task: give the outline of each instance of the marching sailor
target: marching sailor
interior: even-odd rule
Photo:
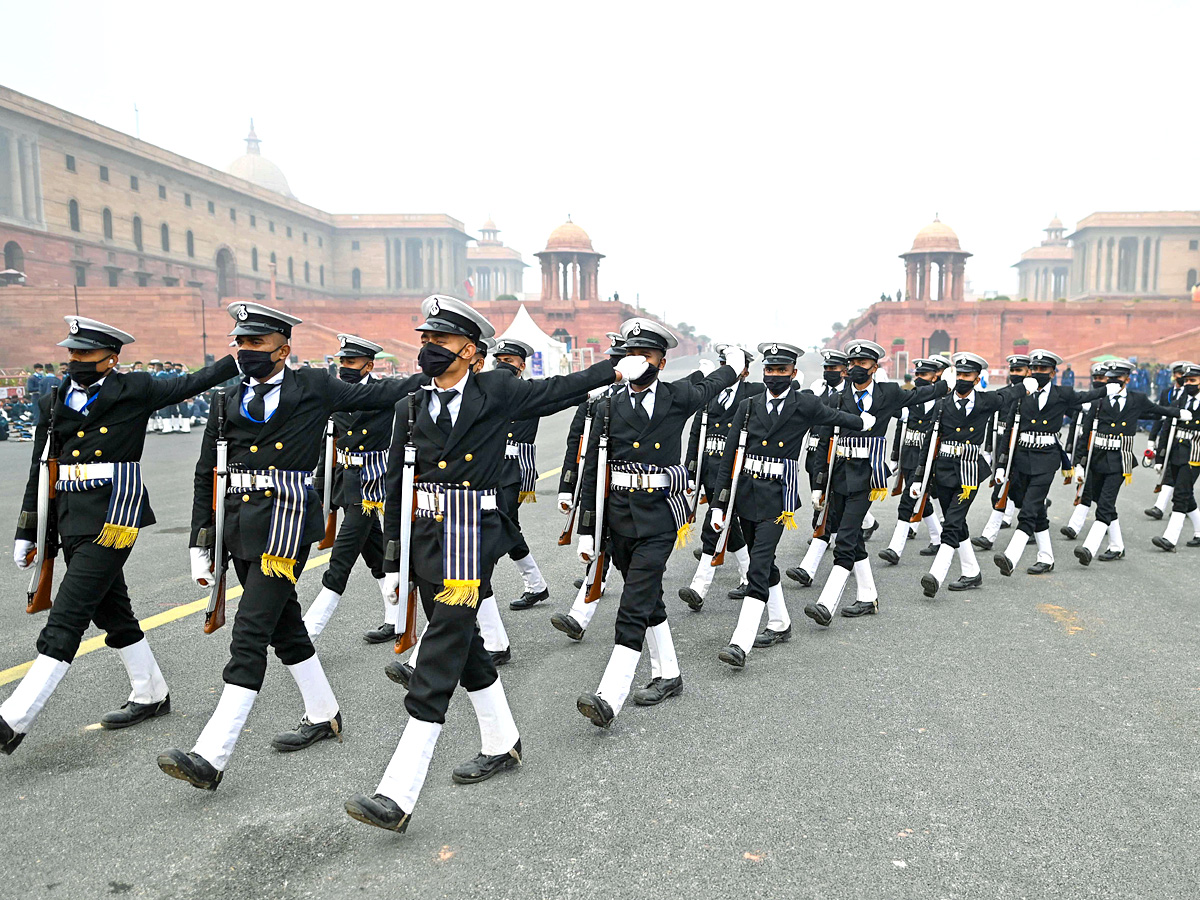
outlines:
[[[172,749],[159,754],[158,765],[167,774],[206,790],[216,790],[265,677],[269,645],[294,678],[304,701],[305,715],[296,729],[276,735],[271,746],[282,752],[298,750],[324,739],[340,737],[343,717],[307,631],[297,596],[296,580],[304,570],[311,544],[325,534],[325,517],[312,483],[328,418],[335,412],[387,409],[418,386],[422,377],[352,384],[331,375],[323,368],[288,369],[291,333],[301,319],[262,305],[238,301],[227,308],[235,323],[231,333],[238,347],[238,365],[246,377],[221,391],[226,412],[223,434],[218,435],[219,416],[209,416],[196,468],[190,545],[192,576],[201,586],[220,581],[230,561],[243,588],[232,628],[229,659],[222,674],[224,685],[219,702],[191,751]],[[210,558],[216,545],[213,477],[219,437],[227,442],[230,475],[224,505],[221,559]]]
[[[615,646],[597,690],[579,695],[577,709],[598,727],[609,727],[628,696],[644,642],[649,647],[652,675],[649,685],[633,694],[637,705],[654,705],[682,692],[683,684],[663,601],[662,579],[672,549],[685,541],[690,527],[689,475],[680,461],[683,429],[688,418],[711,401],[723,389],[733,386],[746,367],[744,351],[732,345],[725,348],[726,363],[698,383],[686,378],[668,383],[657,380],[668,350],[677,346],[676,337],[653,319],[633,318],[621,324],[627,355],[619,364],[630,379],[630,390],[619,390],[596,405],[584,470],[578,549],[581,560],[591,562],[607,533],[613,561],[625,581],[616,620]],[[602,444],[612,462],[605,467],[600,460]],[[603,515],[603,523],[597,535],[598,521]]]
[[[428,621],[419,661],[411,675],[404,704],[410,716],[394,753],[373,796],[354,795],[344,804],[348,815],[362,822],[398,832],[406,830],[430,763],[453,691],[461,684],[476,713],[480,729],[481,753],[453,770],[456,783],[476,783],[519,764],[522,751],[520,737],[490,654],[486,650],[475,619],[481,597],[489,595],[494,564],[519,541],[516,525],[498,509],[496,495],[503,482],[507,436],[513,418],[613,382],[616,372],[608,359],[572,375],[527,382],[500,371],[474,373],[469,369],[481,339],[495,334],[489,322],[470,306],[456,299],[436,295],[424,301],[419,364],[432,383],[397,407],[387,479],[390,501],[385,509],[386,568],[398,582],[408,582],[410,572],[398,573],[402,556],[411,561],[411,583],[417,590]],[[404,499],[403,483],[413,477],[415,495]],[[400,667],[398,660],[387,667],[389,678]],[[416,455],[411,468],[404,463],[407,454]],[[402,514],[413,508],[415,519]]]
[[[863,431],[874,419],[869,413],[853,414],[830,406],[810,392],[793,389],[797,361],[804,351],[791,343],[773,342],[757,345],[763,357],[765,391],[741,400],[732,418],[733,428],[726,431],[724,450],[714,465],[715,477],[711,495],[711,531],[732,527],[738,518],[749,549],[748,588],[730,644],[719,652],[719,659],[736,668],[742,668],[752,647],[766,647],[790,639],[791,624],[775,559],[776,549],[785,530],[796,530],[795,516],[800,504],[800,457],[808,430],[815,425],[829,425],[853,431]],[[768,625],[759,633],[759,626],[764,610],[768,612]],[[739,447],[744,455],[739,461]]]
[[[1075,540],[1082,531],[1092,504],[1092,480],[1084,480],[1082,469],[1079,473],[1079,480],[1083,485],[1067,524],[1060,527],[1060,532],[1070,540]],[[1083,455],[1087,452],[1088,431],[1083,426],[1083,419],[1092,411],[1093,403],[1085,403],[1077,414],[1068,433],[1067,450],[1072,453],[1074,460],[1079,457],[1081,444]],[[1106,363],[1098,362],[1091,366],[1091,384],[1093,389],[1103,387],[1107,382]],[[1147,454],[1152,464],[1153,450],[1148,450]],[[1156,427],[1162,420],[1155,421]]]
[[[1162,484],[1154,506],[1144,510],[1145,515],[1161,521],[1167,508],[1171,503],[1174,486],[1174,469],[1168,465],[1166,477]],[[1176,404],[1184,392],[1185,378],[1183,372],[1185,368],[1194,364],[1188,361],[1181,360],[1171,363],[1170,367],[1172,378],[1171,384],[1160,405]],[[1164,420],[1160,419],[1153,424],[1149,437],[1149,446],[1145,452],[1146,457],[1156,458],[1161,455],[1162,446],[1165,442],[1166,438],[1162,431]],[[1152,448],[1157,448],[1160,452],[1156,454]]]
[[[1127,388],[1136,365],[1126,359],[1116,359],[1105,362],[1107,384],[1119,385],[1119,392],[1091,403],[1076,444],[1074,461],[1077,478],[1096,500],[1096,518],[1083,545],[1075,548],[1074,554],[1083,565],[1089,565],[1094,557],[1106,562],[1124,557],[1124,546],[1116,506],[1116,499],[1122,485],[1130,483],[1136,463],[1133,448],[1139,419],[1158,417],[1178,419],[1183,423],[1191,422],[1192,414],[1189,409],[1178,406],[1161,406],[1153,402],[1147,394]],[[1107,533],[1109,547],[1101,554],[1099,547]]]
[[[321,633],[345,591],[351,571],[360,556],[369,568],[383,595],[383,625],[364,633],[364,641],[373,644],[394,640],[399,606],[390,600],[383,566],[383,543],[381,521],[384,502],[384,481],[394,408],[338,413],[333,414],[335,458],[333,462],[332,508],[343,510],[344,517],[331,551],[329,564],[322,578],[322,589],[303,617],[310,637],[314,638]],[[349,384],[371,384],[380,380],[373,372],[375,357],[384,350],[381,345],[357,335],[338,333],[338,378]],[[315,486],[318,494],[322,493],[328,443],[323,442]]]
[[[100,718],[103,728],[122,728],[171,711],[168,687],[133,611],[123,572],[139,530],[157,522],[142,481],[140,464],[148,423],[158,409],[217,384],[237,373],[231,356],[183,378],[160,379],[148,373],[121,373],[117,368],[121,349],[135,340],[129,333],[92,319],[68,315],[68,337],[57,345],[69,349],[68,379],[52,394],[42,394],[32,462],[16,534],[14,560],[19,568],[51,563],[61,542],[67,568],[37,641],[38,656],[11,696],[0,705],[0,752],[11,753],[24,737],[74,659],[85,630],[92,623],[106,632],[105,643],[119,653],[132,684],[126,704]],[[57,482],[49,481],[49,463],[57,462]],[[41,479],[43,449],[47,452],[47,478]],[[45,509],[46,521],[39,522],[39,507]]]
[[[1200,515],[1194,493],[1194,485],[1200,469],[1200,430],[1190,427],[1191,421],[1180,416],[1180,423],[1187,421],[1189,425],[1176,424],[1173,438],[1169,436],[1169,429],[1163,430],[1155,472],[1161,472],[1164,464],[1167,469],[1164,480],[1171,479],[1174,484],[1171,500],[1172,510],[1164,535],[1152,537],[1152,543],[1164,551],[1173,552],[1179,541],[1185,516],[1193,526],[1193,537],[1187,542],[1190,547],[1200,546]],[[1173,402],[1181,411],[1196,415],[1200,410],[1200,365],[1186,363],[1181,370],[1183,384]]]
[[[764,384],[749,381],[749,364],[755,358],[751,352],[743,351],[748,360],[735,385],[721,391],[693,418],[687,458],[690,478],[710,501],[701,532],[701,553],[695,574],[689,586],[678,590],[678,596],[694,611],[701,610],[716,570],[712,562],[718,532],[711,527],[716,483],[727,439],[734,433],[738,407],[744,400],[764,394]],[[738,518],[729,520],[730,531],[726,548],[736,559],[739,573],[739,589],[748,582],[749,555]],[[724,365],[726,345],[717,345],[720,364]],[[699,447],[702,425],[705,431],[705,447]]]
[[[944,380],[906,391],[894,382],[878,382],[874,379],[885,352],[881,346],[871,341],[855,339],[844,348],[849,363],[848,382],[836,399],[837,409],[854,414],[869,413],[873,420],[862,429],[839,435],[824,492],[814,492],[814,505],[829,503],[825,532],[835,534],[834,564],[817,601],[805,606],[805,614],[822,626],[828,626],[839,604],[844,585],[853,569],[857,586],[857,601],[841,611],[844,617],[874,614],[878,607],[878,596],[864,542],[863,521],[871,503],[888,495],[888,475],[886,438],[888,423],[902,408],[918,406],[945,395],[948,389]]]
[[[1037,560],[1027,570],[1027,574],[1040,575],[1054,570],[1054,560],[1046,508],[1046,496],[1065,455],[1058,439],[1065,416],[1079,409],[1083,404],[1120,391],[1117,384],[1085,392],[1052,383],[1055,371],[1062,360],[1058,355],[1043,349],[1036,349],[1030,353],[1030,376],[1021,381],[1026,393],[1013,403],[1008,428],[1016,428],[1016,443],[1012,459],[1008,459],[1008,440],[998,448],[996,480],[1001,486],[1010,478],[1009,494],[1019,511],[1017,526],[1005,551],[996,553],[992,559],[1004,576],[1010,576],[1019,562],[1025,548],[1031,539],[1036,540]]]
[[[1009,494],[1003,509],[996,509],[999,498],[1004,491],[1003,486],[993,477],[991,500],[992,513],[980,534],[971,538],[971,543],[979,549],[991,550],[1001,528],[1010,528],[1017,509]],[[1021,391],[1009,395],[1008,405],[1000,410],[993,418],[991,425],[992,444],[994,448],[993,459],[998,456],[1001,447],[1006,446],[1007,436],[1005,424],[1011,417],[1012,407],[1021,395]],[[1030,375],[1028,354],[1014,354],[1007,357],[1009,386],[1021,385],[1024,379]]]

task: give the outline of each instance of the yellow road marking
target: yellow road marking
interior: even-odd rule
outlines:
[[[561,473],[563,467],[559,466],[559,467],[541,474],[537,480],[540,481],[551,478]]]

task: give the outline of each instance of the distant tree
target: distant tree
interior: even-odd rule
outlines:
[[[842,331],[845,327],[845,325],[839,321],[832,324],[832,329],[835,333]]]
[[[515,301],[518,299],[515,295],[508,293],[497,295],[496,300],[499,301]]]

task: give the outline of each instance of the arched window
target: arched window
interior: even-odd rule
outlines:
[[[103,224],[103,233],[106,240],[113,240],[113,220],[111,210],[105,207],[102,214]]]
[[[324,268],[323,264],[319,266],[319,282],[322,287],[325,283],[325,277]]]
[[[1196,269],[1190,269],[1187,274],[1187,283],[1186,290],[1189,292],[1198,284],[1198,274]]]
[[[294,269],[293,258],[289,257],[287,261],[287,267],[288,277],[289,281],[294,282]]]
[[[142,221],[139,215],[133,218],[132,232],[134,245],[139,251],[143,249]]]
[[[160,226],[161,245],[163,252],[170,252],[170,243],[169,228],[168,224],[164,223]]]
[[[193,232],[189,230],[186,234],[186,244],[187,256],[190,258],[194,258],[195,254],[195,248]]]
[[[77,201],[73,199],[69,201],[68,211],[69,209],[69,224],[72,231],[77,232],[81,231],[79,206]]]
[[[258,252],[256,247],[252,247],[251,254],[251,266],[253,271],[258,271]]]
[[[310,265],[307,260],[304,264],[304,279],[306,283],[310,283]]]
[[[358,268],[354,268],[352,272],[352,288],[355,290],[361,290],[361,273]]]
[[[951,343],[950,337],[946,331],[939,329],[930,334],[927,346],[927,351],[930,356],[941,354],[948,353],[950,349]]]
[[[4,247],[4,268],[23,272],[24,268],[23,253],[22,249],[19,244],[14,241],[8,241]]]

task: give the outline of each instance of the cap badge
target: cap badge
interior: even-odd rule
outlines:
[[[69,330],[71,334],[78,334],[79,330],[80,330],[78,320],[76,319],[71,319],[70,321]]]
[[[440,307],[438,301],[434,300],[431,304],[429,309],[429,313],[432,317],[438,315],[440,311]]]
[[[344,335],[340,335],[339,338],[340,346],[343,348],[347,346],[347,337]]]
[[[772,344],[770,350],[772,354],[777,354],[778,352],[778,345],[776,344]]]
[[[642,331],[642,327],[640,322],[635,322],[630,332],[634,335],[640,335]]]
[[[237,319],[240,321],[246,321],[249,317],[249,311],[245,305],[240,305],[236,312]]]

